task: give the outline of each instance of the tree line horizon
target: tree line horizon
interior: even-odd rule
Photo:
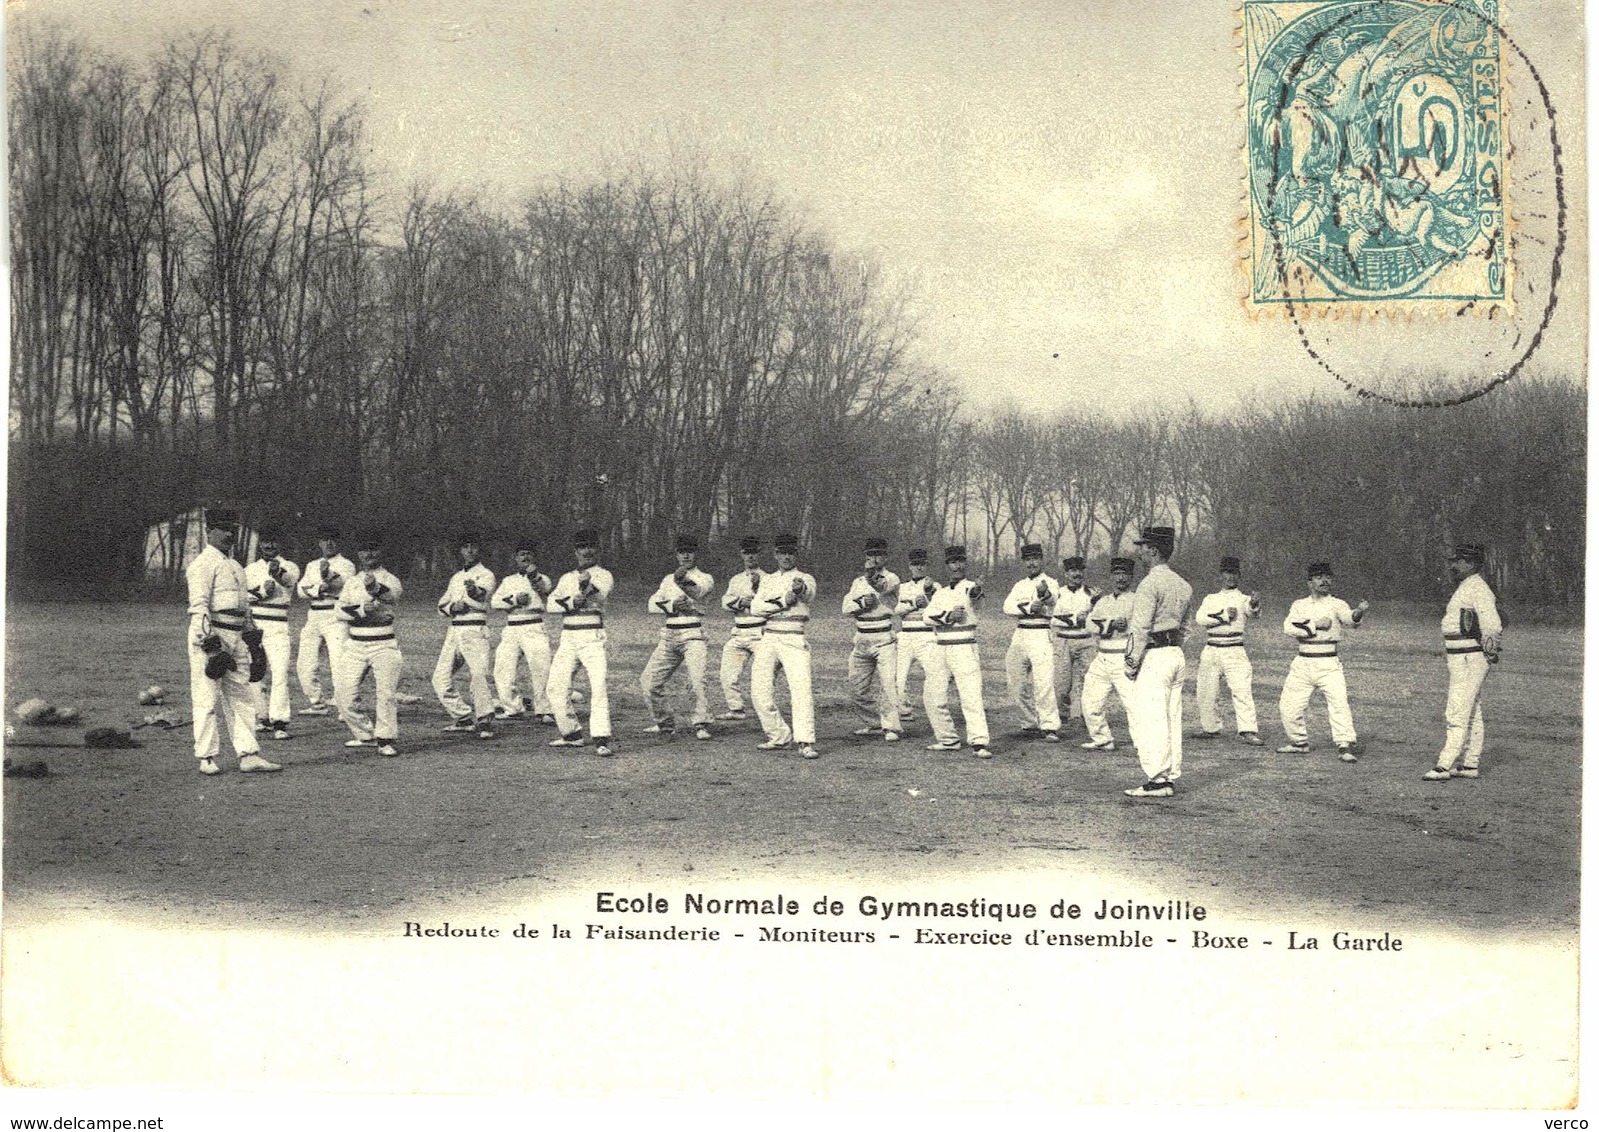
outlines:
[[[1496,585],[1517,601],[1571,602],[1584,592],[1586,375],[1526,377],[1456,409],[1420,411],[1329,393],[1286,404],[1037,411],[969,405],[955,376],[921,359],[908,302],[870,261],[839,248],[770,189],[678,168],[537,188],[509,207],[413,185],[398,201],[378,193],[359,104],[208,31],[181,38],[142,62],[90,50],[59,30],[13,44],[8,76],[12,263],[7,578],[24,586],[73,570],[111,583],[142,578],[146,528],[200,504],[227,502],[306,547],[317,522],[385,529],[397,558],[447,571],[455,531],[477,527],[490,545],[531,534],[551,564],[564,562],[574,527],[599,527],[613,568],[645,577],[669,560],[673,536],[692,533],[728,559],[742,534],[799,534],[819,575],[847,577],[866,534],[887,536],[897,549],[961,542],[988,571],[1013,561],[1022,542],[1040,541],[1051,558],[1123,554],[1144,523],[1177,528],[1179,560],[1207,574],[1217,554],[1238,554],[1253,577],[1285,583],[1311,558],[1329,558],[1376,596],[1429,597],[1450,541],[1487,543]]]

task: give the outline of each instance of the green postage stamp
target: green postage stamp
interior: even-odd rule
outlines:
[[[1502,46],[1498,0],[1244,0],[1242,29],[1245,67],[1251,307],[1286,303],[1305,310],[1442,300],[1506,304],[1510,288],[1507,248]]]

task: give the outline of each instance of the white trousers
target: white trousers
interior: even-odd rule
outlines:
[[[347,625],[338,618],[333,610],[310,610],[300,636],[297,666],[298,680],[303,692],[314,706],[325,704],[324,689],[318,672],[322,649],[326,646],[330,676],[336,670],[339,649],[348,638]],[[331,679],[328,694],[331,698]]]
[[[870,634],[856,633],[848,661],[847,674],[852,704],[862,726],[879,726],[886,730],[898,731],[900,727],[900,702],[897,692],[898,653],[894,633],[889,632]],[[874,695],[873,688],[874,679],[879,688]]]
[[[1279,704],[1283,728],[1288,739],[1295,744],[1308,743],[1306,715],[1312,693],[1319,689],[1325,698],[1333,741],[1339,746],[1356,742],[1356,732],[1348,701],[1346,681],[1341,661],[1336,656],[1321,658],[1296,656],[1292,662],[1282,690]]]
[[[911,705],[908,687],[912,665],[916,663],[922,670],[925,683],[929,669],[929,658],[937,647],[934,631],[901,631],[896,648],[896,698],[902,709],[909,710]]]
[[[397,692],[403,667],[403,656],[396,640],[366,641],[347,637],[335,673],[335,697],[340,717],[356,739],[390,741],[398,739]],[[375,724],[360,713],[357,704],[360,684],[369,670],[373,675],[375,690]]]
[[[1097,642],[1093,638],[1067,639],[1056,637],[1054,641],[1057,682],[1060,688],[1060,711],[1063,716],[1081,718],[1085,715],[1084,702],[1086,676],[1098,654]]]
[[[975,747],[988,745],[989,736],[983,700],[982,677],[978,647],[974,644],[935,645],[925,657],[924,705],[935,739],[942,743],[955,743],[959,738],[949,706],[949,684],[954,681],[965,721],[968,744]]]
[[[1483,717],[1481,707],[1481,692],[1489,667],[1486,656],[1480,652],[1446,656],[1449,681],[1445,712],[1445,741],[1436,765],[1453,769],[1458,760],[1466,769],[1475,769],[1479,766],[1484,740]]]
[[[1126,675],[1125,654],[1120,652],[1096,652],[1093,662],[1088,666],[1084,675],[1081,701],[1083,716],[1090,740],[1096,743],[1114,742],[1106,711],[1110,695],[1114,691],[1130,724],[1133,711],[1134,684]]]
[[[220,732],[227,730],[235,753],[241,757],[259,752],[259,746],[256,740],[254,703],[248,680],[249,652],[238,631],[212,627],[212,631],[221,639],[223,650],[232,654],[236,668],[215,681],[205,675],[207,654],[189,639],[188,651],[195,756],[200,759],[215,758],[220,754]]]
[[[286,724],[291,719],[291,700],[289,680],[292,645],[292,639],[286,623],[257,621],[257,626],[263,633],[262,644],[268,663],[268,674],[264,681],[250,684],[256,718]]]
[[[1129,724],[1142,770],[1148,780],[1164,779],[1174,781],[1180,777],[1182,757],[1182,689],[1186,676],[1186,661],[1182,649],[1175,647],[1148,648],[1134,685]]]
[[[741,686],[747,664],[752,666],[756,648],[761,638],[762,630],[757,628],[735,628],[731,636],[724,646],[721,654],[720,681],[727,706],[730,711],[742,711],[746,706],[746,688]]]
[[[1059,731],[1061,724],[1055,689],[1054,654],[1050,631],[1046,629],[1018,628],[1014,633],[1006,655],[1007,693],[1020,709],[1025,724],[1049,732]]]
[[[606,649],[606,629],[563,629],[551,663],[547,694],[561,735],[570,736],[581,731],[581,724],[572,709],[571,698],[572,680],[579,666],[584,669],[590,685],[589,708],[589,732],[595,740],[611,738],[611,726],[607,688],[608,664]]]
[[[693,725],[698,726],[712,721],[707,689],[708,648],[703,631],[698,629],[684,630],[664,630],[642,673],[640,682],[655,724],[665,730],[675,728],[675,716],[668,702],[666,687],[672,676],[681,668],[686,668],[694,701]]]
[[[494,701],[489,688],[490,652],[487,625],[452,625],[448,628],[432,677],[432,685],[442,706],[455,719],[462,720],[475,716],[480,719],[493,716]],[[470,708],[454,688],[454,677],[463,661],[470,671],[470,690],[472,702]]]
[[[495,650],[493,678],[498,695],[499,706],[509,713],[521,712],[523,705],[515,690],[516,677],[522,660],[526,660],[535,715],[551,714],[547,688],[552,656],[543,624],[521,625],[506,625]]]
[[[766,631],[763,635],[755,651],[751,669],[751,690],[753,702],[762,727],[771,742],[783,744],[794,740],[802,745],[815,744],[815,727],[811,659],[808,643],[802,634]],[[782,669],[788,687],[793,720],[792,731],[778,709],[775,687],[777,668]]]
[[[1225,680],[1231,695],[1237,732],[1257,732],[1257,718],[1252,689],[1252,666],[1242,646],[1213,647],[1207,645],[1201,652],[1197,677],[1197,695],[1201,729],[1209,733],[1218,733],[1223,726],[1218,704],[1221,680]]]

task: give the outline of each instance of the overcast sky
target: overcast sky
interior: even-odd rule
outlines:
[[[1333,388],[1281,321],[1253,322],[1241,308],[1237,242],[1242,180],[1239,65],[1232,4],[1214,0],[1033,3],[576,3],[380,0],[188,0],[27,0],[7,5],[14,26],[49,14],[97,45],[142,58],[168,37],[203,25],[232,30],[245,45],[279,52],[297,76],[335,75],[343,89],[363,97],[375,163],[397,198],[410,178],[510,195],[557,178],[584,180],[681,153],[701,157],[713,171],[745,172],[770,185],[843,247],[870,255],[915,294],[923,357],[955,374],[978,400],[1009,396],[1043,409],[1084,400],[1109,408],[1149,400],[1234,402],[1241,392],[1277,397]],[[1539,26],[1516,28],[1572,122],[1580,119],[1581,11],[1577,5],[1539,5]],[[1581,372],[1585,295],[1568,262],[1569,296],[1533,369]]]

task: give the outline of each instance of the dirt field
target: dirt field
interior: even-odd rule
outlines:
[[[1573,939],[1578,915],[1581,680],[1581,628],[1512,627],[1504,662],[1491,674],[1484,703],[1490,736],[1480,781],[1423,782],[1441,737],[1445,677],[1435,621],[1376,609],[1346,656],[1353,709],[1366,753],[1356,766],[1336,761],[1319,698],[1312,706],[1313,755],[1270,754],[1282,737],[1275,704],[1292,650],[1269,610],[1251,645],[1265,749],[1196,738],[1186,748],[1181,793],[1171,802],[1137,802],[1120,793],[1140,777],[1119,711],[1112,718],[1122,749],[1106,754],[1079,751],[1080,728],[1061,746],[1016,738],[1017,716],[1005,706],[1002,662],[1009,626],[991,615],[982,629],[986,695],[997,757],[984,764],[967,753],[927,753],[924,719],[898,745],[853,740],[843,684],[848,630],[840,618],[819,617],[813,632],[821,760],[758,753],[755,722],[723,725],[715,741],[652,742],[637,679],[654,638],[643,614],[612,617],[611,690],[619,757],[550,750],[551,728],[508,724],[494,743],[438,732],[444,720],[427,683],[444,627],[425,601],[402,609],[405,684],[423,703],[401,709],[402,758],[342,749],[347,733],[335,718],[297,718],[292,741],[264,744],[287,769],[275,776],[228,773],[210,780],[195,773],[188,731],[140,731],[144,750],[7,749],[12,758],[46,758],[48,778],[5,780],[5,895],[13,911],[46,906],[176,915],[197,922],[310,925],[357,932],[448,896],[453,902],[529,897],[591,878],[866,876],[912,878],[966,871],[1112,871],[1215,896],[1233,910],[1327,912],[1380,927],[1418,925]],[[7,708],[36,693],[84,708],[86,725],[127,725],[140,715],[134,696],[151,681],[168,686],[180,720],[188,714],[181,610],[162,606],[17,604],[7,611]],[[18,742],[74,739],[79,731],[21,727]],[[719,622],[712,629],[713,659],[727,631]],[[1185,720],[1195,729],[1191,674]]]

